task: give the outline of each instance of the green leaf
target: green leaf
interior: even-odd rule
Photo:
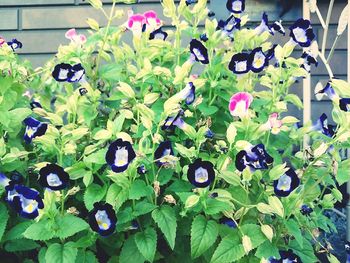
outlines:
[[[199,215],[194,218],[194,219],[192,223],[191,232],[191,252],[192,258],[196,258],[200,256],[201,255],[214,244],[218,235],[218,229],[217,224],[215,221],[211,220],[207,220],[204,216],[200,215]]]
[[[93,252],[88,250],[79,249],[77,254],[76,261],[75,263],[98,263],[98,260]]]
[[[211,215],[220,213],[224,211],[231,210],[231,206],[228,203],[224,202],[214,199],[208,199],[206,200],[207,206],[205,209],[206,214]]]
[[[167,205],[163,205],[163,206],[157,209],[152,212],[152,217],[153,219],[157,224],[160,229],[163,233],[169,245],[173,250],[175,246],[176,231],[177,225],[175,213],[173,209],[169,206]]]
[[[45,219],[38,221],[29,226],[26,230],[23,235],[27,238],[29,239],[43,241],[48,240],[54,237],[54,232],[48,227],[51,226],[51,222],[49,220]]]
[[[267,258],[274,257],[278,258],[280,257],[278,248],[272,243],[269,241],[265,241],[264,243],[259,246],[258,247],[256,251],[255,256],[261,259],[262,258],[269,259]]]
[[[105,195],[106,191],[106,189],[96,184],[91,184],[86,190],[84,196],[84,201],[85,205],[88,210],[92,210],[93,208],[93,204],[102,200]]]
[[[31,225],[31,223],[30,221],[26,221],[21,223],[20,223],[16,225],[7,232],[4,238],[5,241],[19,239],[24,237],[23,234],[27,228]]]
[[[0,219],[1,217],[0,224],[0,242],[2,238],[5,230],[6,228],[7,222],[9,217],[8,212],[6,206],[2,203],[0,203]]]
[[[58,229],[56,232],[56,236],[60,238],[60,239],[64,239],[84,230],[88,228],[89,226],[87,222],[80,218],[72,215],[70,214],[66,214],[66,215],[62,217],[60,216],[58,217],[57,222]]]
[[[142,197],[149,196],[153,194],[153,189],[151,186],[147,186],[145,182],[142,180],[135,180],[132,184],[129,193],[129,199],[134,199],[138,200]]]
[[[209,116],[215,114],[218,110],[219,109],[215,106],[211,106],[204,104],[206,103],[201,103],[198,107],[198,108],[202,113],[205,116]]]
[[[285,223],[286,226],[288,230],[288,233],[293,236],[298,243],[300,247],[303,247],[303,237],[300,228],[299,224],[293,219],[291,219],[286,222]]]
[[[107,202],[118,209],[128,198],[129,194],[129,190],[128,189],[124,189],[115,183],[113,183],[109,188],[107,192],[106,198],[106,202]]]
[[[343,161],[339,164],[337,175],[336,173],[336,178],[337,182],[341,185],[349,181],[350,179],[350,159],[347,159]]]
[[[289,102],[293,104],[299,108],[300,109],[304,108],[303,107],[303,104],[299,97],[297,95],[293,94],[289,94],[283,98],[287,102]]]
[[[56,243],[52,244],[49,246],[45,255],[45,259],[46,263],[75,263],[75,260],[77,255],[78,249],[74,247],[74,243],[73,242],[69,242],[65,244],[64,245]]]
[[[302,248],[296,240],[292,240],[289,244],[289,247],[292,248],[294,253],[300,257],[302,262],[313,263],[318,262],[318,260],[314,253],[314,252],[313,248],[310,242],[304,238],[303,239],[303,244]]]
[[[261,230],[261,228],[259,225],[251,224],[245,224],[247,225],[242,225],[241,228],[242,233],[250,237],[252,245],[252,249],[253,249],[259,246],[264,242],[268,239],[267,238],[263,233]]]
[[[245,252],[243,246],[240,241],[238,235],[238,233],[234,234],[230,234],[228,235],[224,238],[222,240],[219,244],[212,257],[210,262],[213,263],[230,263],[236,261],[237,261],[242,258],[245,254]]]
[[[130,236],[126,241],[123,246],[119,259],[119,263],[130,263],[131,258],[132,259],[132,263],[144,263],[146,259],[143,256],[140,252],[136,245],[134,238],[134,236]]]
[[[86,157],[84,157],[84,163],[87,164],[91,163],[98,164],[104,164],[106,163],[105,158],[105,154],[106,156],[107,149],[102,149],[98,151],[93,153]]]
[[[134,208],[133,215],[136,217],[149,213],[158,207],[156,205],[146,202],[140,202],[136,204]]]
[[[157,239],[157,235],[155,230],[151,228],[147,228],[146,230],[142,232],[138,232],[135,236],[135,242],[137,247],[140,252],[148,261],[153,262],[154,256],[156,251]]]
[[[34,241],[29,239],[17,239],[15,240],[11,240],[5,243],[5,250],[9,252],[14,252],[27,251],[35,249],[41,246]]]

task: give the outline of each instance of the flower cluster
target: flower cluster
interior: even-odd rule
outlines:
[[[0,97],[15,98],[14,104],[0,99],[0,107],[5,117],[0,120],[0,156],[1,168],[0,181],[7,203],[19,216],[35,220],[26,222],[11,216],[2,246],[11,251],[12,237],[33,248],[42,247],[38,255],[47,261],[59,247],[63,255],[69,254],[74,262],[79,260],[76,255],[102,261],[134,262],[179,261],[190,254],[194,262],[318,262],[312,250],[319,251],[317,231],[328,231],[333,225],[322,213],[343,198],[336,187],[349,179],[345,173],[350,167],[349,162],[340,160],[339,150],[347,146],[350,133],[347,126],[350,101],[349,84],[333,77],[325,87],[318,83],[315,93],[317,99],[327,96],[333,101],[332,119],[323,113],[315,124],[305,122],[302,127],[298,118],[288,116],[291,104],[301,109],[302,103],[297,95],[289,93],[291,86],[318,65],[318,47],[313,43],[315,36],[309,20],[299,19],[289,28],[291,40],[284,45],[274,44],[275,34],[287,34],[281,21],[270,22],[266,13],[247,29],[244,11],[249,8],[244,0],[226,0],[226,7],[230,14],[227,19],[217,21],[215,14],[207,8],[205,0],[185,1],[162,0],[166,21],[162,22],[156,12],[134,13],[130,10],[124,24],[114,28],[114,19],[123,17],[115,4],[111,5],[109,17],[101,0],[90,0],[91,5],[109,19],[105,29],[92,19],[88,20],[91,30],[88,37],[71,28],[65,35],[71,43],[60,47],[58,53],[42,70],[19,75],[24,69],[13,67],[6,81],[1,81]],[[13,51],[23,45],[17,41],[0,40],[1,50],[13,59],[16,55]],[[291,57],[297,44],[304,49],[297,58]],[[174,27],[166,33],[162,30],[169,20]],[[6,206],[0,205],[0,212],[7,221]],[[309,147],[301,144],[306,135],[309,139]],[[15,237],[19,228],[23,233]]]

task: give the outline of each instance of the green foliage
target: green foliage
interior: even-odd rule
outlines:
[[[207,220],[204,216],[198,215],[193,220],[191,230],[191,252],[192,258],[196,258],[203,254],[206,251],[214,244],[217,238],[218,234],[218,229],[217,224],[215,221],[211,220],[207,221]]]
[[[326,232],[335,231],[335,225],[322,213],[344,198],[336,187],[350,180],[350,162],[341,158],[340,151],[350,147],[350,115],[339,107],[338,100],[333,101],[332,115],[327,122],[336,124],[335,135],[328,136],[310,123],[305,123],[302,128],[297,128],[298,119],[287,114],[291,108],[303,109],[302,100],[290,91],[296,80],[309,74],[301,67],[305,59],[291,57],[299,52],[291,42],[276,46],[273,60],[259,73],[249,72],[238,77],[228,67],[233,55],[260,47],[265,54],[273,48],[274,38],[267,32],[257,34],[255,28],[247,29],[245,25],[249,19],[247,15],[240,15],[242,29],[229,33],[218,29],[218,19],[208,17],[207,0],[199,0],[188,6],[185,1],[162,0],[164,17],[174,26],[167,30],[167,40],[149,39],[152,25],[148,24],[143,32],[132,29],[125,30],[126,17],[116,3],[132,4],[135,0],[115,0],[108,7],[99,0],[88,0],[95,9],[108,19],[107,23],[101,23],[89,17],[87,24],[91,28],[86,42],[74,38],[70,44],[60,46],[56,56],[41,68],[34,71],[27,62],[22,62],[7,44],[0,46],[0,171],[10,178],[14,171],[23,174],[23,184],[37,190],[44,203],[35,220],[20,219],[10,207],[0,203],[0,245],[6,251],[18,257],[21,262],[60,263],[78,262],[95,263],[103,256],[109,263],[174,262],[252,263],[261,262],[271,257],[279,258],[279,251],[290,249],[305,262],[317,262],[315,255],[322,247],[317,237],[311,235],[319,230]],[[102,237],[90,228],[88,222],[95,219],[89,214],[96,202],[111,204],[117,217],[116,230],[107,237]],[[122,173],[114,172],[106,162],[107,149],[117,138],[130,143],[137,156]],[[48,163],[57,163],[68,173],[70,181],[66,189],[59,191],[46,190],[37,180],[39,171]],[[211,162],[216,177],[206,188],[196,187],[189,182],[188,175],[196,158]],[[55,81],[52,75],[55,66],[62,63],[81,64],[85,71],[83,79],[75,83]],[[238,169],[238,159],[243,150],[252,155],[250,147],[264,144],[266,152],[273,158],[273,162],[257,168],[264,161],[254,160],[242,171]],[[296,172],[301,183],[287,197],[277,196],[274,189],[277,180],[286,174],[290,167]],[[47,132],[28,144],[23,141],[25,130],[23,121],[28,115],[48,124]],[[245,115],[229,112],[228,107],[231,96],[239,92],[247,92],[254,98]],[[204,38],[205,33],[208,41],[200,41],[207,48],[209,63],[205,65],[193,61],[186,40]],[[340,97],[349,98],[350,83],[334,78],[330,83]],[[156,160],[155,151],[164,140],[171,143],[174,153]],[[191,81],[195,88],[195,101],[189,105],[185,102],[184,89]],[[309,205],[314,210],[308,217],[299,211],[302,205]],[[310,147],[305,147],[301,144],[305,136],[309,137]],[[35,100],[43,106],[31,109],[30,104]],[[0,188],[3,199],[8,195],[3,184]],[[336,258],[328,253],[329,262],[337,262]],[[164,129],[164,123],[171,124],[170,130]],[[95,217],[99,225],[105,223]]]
[[[174,210],[169,206],[165,205],[152,211],[152,217],[164,235],[171,249],[174,249],[175,243],[177,225],[176,216]]]

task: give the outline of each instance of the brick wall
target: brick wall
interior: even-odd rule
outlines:
[[[68,43],[64,36],[67,29],[72,28],[78,28],[81,32],[86,33],[87,25],[85,21],[89,17],[96,19],[101,25],[105,25],[105,19],[102,14],[91,7],[82,0],[0,0],[0,35],[7,39],[16,38],[23,42],[24,46],[22,50],[18,51],[22,57],[31,60],[34,66],[39,66],[44,64],[46,60],[54,55],[60,43],[61,44]],[[268,12],[270,20],[277,20],[282,8],[279,3],[275,0],[268,1],[264,0],[247,0],[246,12],[250,15],[252,23],[260,20],[261,14],[264,11]],[[347,66],[346,50],[347,46],[346,31],[338,42],[338,46],[331,64],[337,78],[346,78]],[[135,12],[141,12],[152,9],[158,12],[168,26],[170,22],[165,18],[161,16],[161,8],[160,1],[154,0],[141,0],[139,4],[133,5],[118,4],[118,8],[125,10],[131,9]],[[336,33],[336,26],[340,14],[346,3],[337,2],[333,12],[327,48],[329,51]],[[315,120],[323,111],[330,115],[331,106],[329,101],[325,100],[320,102],[314,101],[312,107],[313,112],[312,116]],[[225,0],[211,0],[210,5],[210,9],[216,13],[218,18],[224,18],[229,15],[225,7]],[[295,7],[283,17],[284,23],[287,27],[293,21],[301,16],[301,8],[300,4]],[[321,62],[319,68],[313,71],[313,87],[319,80],[327,81],[327,73],[325,68]],[[312,22],[318,39],[322,40],[322,30],[316,15],[312,15]],[[302,87],[300,83],[293,86],[293,91],[301,96],[302,92]],[[328,7],[328,3],[321,3],[320,8],[325,17]],[[277,37],[276,42],[287,41],[288,37],[285,38]],[[110,7],[112,0],[104,0],[106,7]],[[294,109],[292,112],[301,118],[301,112]],[[301,51],[298,51],[295,56],[301,55]],[[116,22],[123,23],[123,19]]]

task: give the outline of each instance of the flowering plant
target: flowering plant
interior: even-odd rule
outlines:
[[[339,150],[349,146],[350,131],[348,110],[350,83],[332,78],[327,86],[315,89],[317,97],[328,96],[333,100],[332,118],[336,125],[328,124],[324,113],[315,124],[307,123],[302,126],[297,118],[288,115],[289,106],[304,107],[299,97],[290,93],[290,88],[299,78],[306,77],[317,62],[315,37],[309,20],[299,19],[290,28],[290,41],[283,45],[274,45],[274,34],[287,34],[280,21],[270,22],[265,12],[260,24],[249,29],[244,27],[249,19],[244,13],[245,0],[227,0],[227,7],[231,14],[226,21],[217,21],[206,6],[206,0],[193,1],[183,0],[177,5],[171,0],[162,0],[164,15],[175,28],[165,31],[161,18],[152,10],[143,14],[129,13],[125,23],[117,27],[110,26],[115,19],[123,19],[123,12],[116,9],[116,0],[108,15],[100,0],[89,0],[93,7],[102,12],[109,21],[104,29],[94,19],[87,19],[91,30],[87,37],[72,29],[65,34],[72,43],[60,47],[56,56],[43,67],[34,71],[19,63],[13,51],[21,46],[18,41],[3,43],[0,49],[1,88],[0,145],[2,192],[8,205],[0,204],[0,234],[5,250],[41,262],[159,262],[287,262],[317,262],[316,253],[326,252],[330,259],[336,260],[317,233],[334,230],[334,224],[322,213],[343,198],[337,187],[349,180],[350,163],[341,159]],[[298,59],[290,56],[297,45],[306,49]],[[127,37],[132,37],[132,45],[124,43]],[[301,144],[305,138],[309,137],[309,146]]]

